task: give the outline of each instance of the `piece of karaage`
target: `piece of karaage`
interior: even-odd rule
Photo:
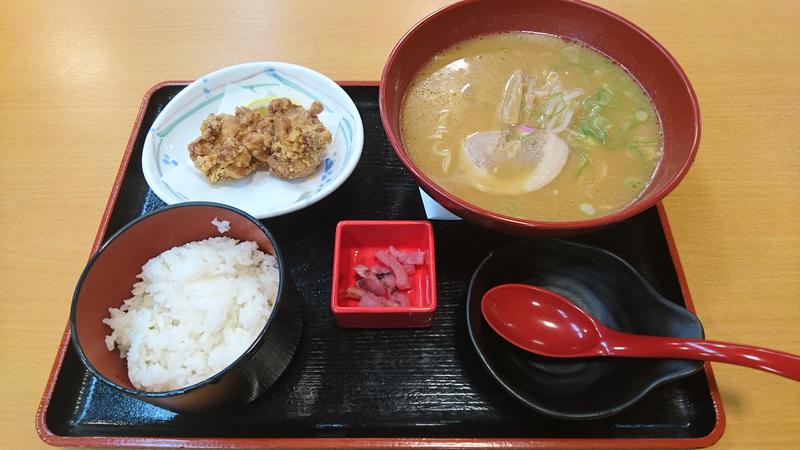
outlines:
[[[216,183],[229,179],[237,179],[245,177],[257,169],[257,161],[253,159],[252,154],[263,150],[268,146],[271,139],[260,114],[243,107],[238,107],[234,115],[224,114],[210,114],[201,126],[201,136],[189,144],[189,155],[195,166],[208,178],[211,183]]]
[[[332,139],[331,134],[316,116],[323,111],[323,105],[315,100],[308,110],[286,98],[278,98],[271,101],[268,108],[267,117],[271,117],[273,125],[273,138],[270,153],[266,161],[272,173],[280,178],[291,179],[306,177],[314,173],[321,163],[325,149]]]
[[[286,179],[306,177],[314,173],[321,163],[325,149],[332,140],[332,136],[319,119],[317,115],[323,111],[323,105],[315,100],[308,110],[286,98],[276,98],[265,108],[254,111],[244,107],[237,107],[235,115],[223,114],[212,114],[201,124],[201,136],[189,144],[189,155],[194,164],[212,183],[245,177],[261,166],[267,168],[276,176]]]

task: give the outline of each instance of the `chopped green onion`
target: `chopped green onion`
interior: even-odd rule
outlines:
[[[593,127],[606,130],[612,127],[611,121],[602,116],[595,116],[591,118],[591,123]]]
[[[601,125],[602,121],[595,121],[588,118],[583,118],[578,122],[577,127],[578,131],[582,134],[588,137],[592,137],[600,142],[605,145],[607,141],[607,135],[606,131],[603,127],[595,125]]]
[[[591,204],[587,203],[581,203],[583,204],[579,205],[579,209],[585,214],[591,216],[595,215],[596,211],[594,207]]]
[[[603,84],[591,95],[585,98],[582,102],[582,106],[585,110],[590,111],[590,116],[598,113],[608,106],[618,106],[618,101],[616,95],[607,84]]]
[[[604,104],[615,106],[617,102],[616,98],[616,94],[611,89],[608,84],[604,84],[599,87],[597,92],[606,103]]]
[[[631,154],[639,158],[644,162],[645,158],[640,148],[634,144],[627,144],[626,147]]]
[[[627,133],[634,127],[639,124],[639,122],[635,120],[626,120],[624,124],[622,125],[621,129],[623,133]]]
[[[580,153],[579,155],[580,163],[579,168],[576,174],[576,177],[581,177],[583,173],[588,166],[591,162],[591,159],[588,153]]]

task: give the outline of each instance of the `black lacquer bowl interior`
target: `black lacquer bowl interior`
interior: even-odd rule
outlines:
[[[703,338],[702,326],[696,316],[662,297],[626,262],[609,252],[589,246],[554,239],[518,241],[492,252],[480,265],[472,277],[468,293],[467,316],[470,338],[482,361],[493,377],[512,395],[531,408],[556,418],[585,419],[604,417],[627,408],[655,387],[694,373],[702,367],[702,361],[630,358],[583,358],[567,359],[539,356],[515,347],[493,331],[482,317],[480,303],[485,292],[495,286],[507,283],[524,283],[546,288],[563,296],[610,328],[629,333],[696,338]]]

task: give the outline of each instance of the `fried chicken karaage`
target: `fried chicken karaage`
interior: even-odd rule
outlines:
[[[308,110],[298,105],[293,104],[288,98],[279,98],[271,101],[267,113],[273,117],[274,131],[271,152],[267,160],[268,165],[272,173],[281,178],[290,179],[306,177],[312,174],[321,163],[323,154],[326,147],[332,140],[331,134],[320,121],[317,116],[323,109],[321,103],[314,101]]]
[[[201,124],[201,136],[188,145],[190,158],[198,169],[204,173],[211,183],[217,183],[226,179],[236,179],[244,177],[256,170],[256,165],[251,156],[251,149],[263,147],[264,143],[259,132],[261,126],[260,115],[246,108],[236,108],[235,115],[222,114],[218,115],[212,114]]]
[[[189,144],[189,155],[195,166],[214,184],[225,180],[245,177],[260,167],[264,167],[280,178],[289,179],[306,177],[314,173],[321,163],[325,149],[333,137],[317,117],[323,110],[321,103],[315,101],[308,110],[286,98],[276,98],[266,107],[257,112],[244,107],[237,107],[235,115],[221,114],[212,114],[201,124],[201,136]]]

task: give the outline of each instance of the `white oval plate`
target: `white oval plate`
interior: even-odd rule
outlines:
[[[147,183],[157,196],[168,204],[190,201],[213,201],[237,207],[260,219],[281,215],[304,208],[326,197],[343,183],[356,167],[362,151],[364,137],[362,120],[353,102],[341,87],[325,76],[305,67],[279,62],[254,62],[224,68],[202,77],[189,85],[171,100],[155,120],[144,142],[142,168]],[[316,173],[307,178],[288,181],[275,177],[265,170],[259,170],[245,178],[212,185],[189,159],[187,145],[200,135],[200,126],[210,113],[233,113],[236,106],[245,106],[255,99],[265,97],[287,97],[307,108],[317,99],[324,105],[324,111],[318,117],[333,135],[333,141],[327,148],[323,162]]]

